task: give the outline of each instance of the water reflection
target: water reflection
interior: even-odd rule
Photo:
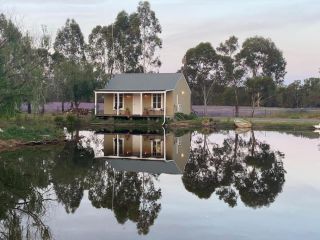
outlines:
[[[97,209],[107,209],[112,211],[116,220],[120,224],[124,224],[128,221],[134,223],[139,234],[148,234],[151,226],[155,224],[162,208],[161,204],[162,192],[159,176],[163,174],[181,175],[182,181],[186,190],[204,199],[212,198],[213,193],[231,207],[235,207],[240,199],[247,207],[256,208],[270,205],[282,190],[285,179],[285,170],[283,166],[283,153],[271,148],[269,144],[256,138],[254,132],[247,133],[247,137],[242,134],[231,132],[226,132],[223,142],[219,144],[215,142],[215,134],[207,134],[195,132],[178,136],[164,131],[132,133],[125,131],[95,134],[88,131],[77,132],[71,133],[68,137],[70,141],[60,146],[41,148],[31,148],[0,154],[0,238],[8,238],[17,239],[26,238],[33,239],[37,238],[50,239],[52,235],[49,227],[46,223],[45,218],[47,209],[53,208],[54,203],[59,203],[69,215],[78,211],[86,191],[91,205]]]
[[[182,136],[176,136],[171,133],[167,133],[164,129],[160,132],[132,133],[125,132],[107,133],[104,134],[104,154],[101,158],[106,160],[109,165],[117,171],[144,172],[158,174],[164,173],[171,174],[182,174],[187,160],[189,156],[190,148],[190,133],[185,134]]]
[[[51,152],[44,148],[40,151],[27,149],[22,152],[14,152],[2,153],[0,157],[0,239],[39,239],[51,239],[51,233],[49,227],[44,223],[43,218],[46,213],[48,202],[52,201],[51,189],[48,171],[48,163],[51,159]],[[43,161],[43,159],[48,159],[48,161]]]
[[[182,178],[184,184],[187,190],[194,193],[200,198],[209,198],[215,192],[219,199],[224,201],[231,207],[236,206],[239,195],[241,200],[246,206],[254,208],[266,206],[273,202],[278,194],[282,191],[282,187],[285,181],[285,172],[282,160],[284,156],[281,152],[277,151],[271,149],[269,144],[260,141],[256,139],[253,130],[249,139],[244,139],[237,133],[232,137],[225,138],[222,145],[208,143],[209,140],[207,135],[198,136],[195,146],[191,149],[191,153]]]

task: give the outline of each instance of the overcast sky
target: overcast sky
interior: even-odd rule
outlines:
[[[210,41],[214,47],[231,35],[237,36],[241,42],[248,37],[257,35],[271,38],[283,52],[288,64],[287,69],[286,82],[288,83],[294,80],[315,76],[319,76],[320,60],[320,0],[150,0],[151,6],[159,19],[162,26],[163,49],[161,51],[162,66],[159,72],[176,72],[181,65],[181,60],[186,50],[202,41]],[[111,23],[119,11],[124,10],[130,13],[135,10],[138,3],[138,0],[0,0],[0,10],[16,19],[33,34],[39,34],[42,24],[47,25],[49,32],[55,35],[57,29],[61,27],[67,18],[74,18],[79,23],[86,38],[95,25],[106,25]]]

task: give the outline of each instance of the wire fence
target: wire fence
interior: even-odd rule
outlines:
[[[267,107],[259,107],[255,109],[255,116],[269,116],[283,114],[307,113],[311,113],[320,114],[320,108],[289,108]],[[235,117],[235,106],[207,106],[207,116],[224,117]],[[44,113],[57,113],[62,112],[62,106],[61,102],[50,102],[44,105]],[[247,106],[239,106],[239,115],[242,117],[250,117],[252,113],[251,107]],[[78,105],[80,109],[86,109],[90,111],[94,112],[94,103],[86,102],[82,102]],[[204,106],[200,105],[193,105],[191,110],[199,116],[204,116]],[[64,105],[64,111],[68,111],[72,109],[72,105],[67,101]],[[97,111],[100,112],[104,109],[104,103],[98,103],[97,107]],[[27,106],[28,105],[24,104],[20,107],[22,112],[27,112],[28,110]]]

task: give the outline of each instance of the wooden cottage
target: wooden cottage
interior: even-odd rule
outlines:
[[[115,75],[108,83],[106,87],[95,91],[95,115],[106,118],[111,117],[147,118],[163,118],[165,123],[166,118],[173,118],[175,113],[180,112],[186,114],[190,114],[191,110],[191,92],[183,73],[127,73]],[[98,109],[97,100],[99,95],[103,95],[104,103],[103,109]]]

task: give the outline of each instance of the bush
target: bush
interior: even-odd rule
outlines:
[[[65,123],[64,118],[61,116],[56,116],[55,118],[54,116],[54,121],[56,125],[61,126],[63,126]]]
[[[180,113],[175,113],[175,119],[179,121],[184,120],[193,120],[198,118],[196,114],[194,113],[188,114],[190,115],[182,113],[178,112]]]
[[[75,116],[76,115],[68,114],[66,118],[66,124],[69,126],[78,126],[80,123],[80,119]]]

